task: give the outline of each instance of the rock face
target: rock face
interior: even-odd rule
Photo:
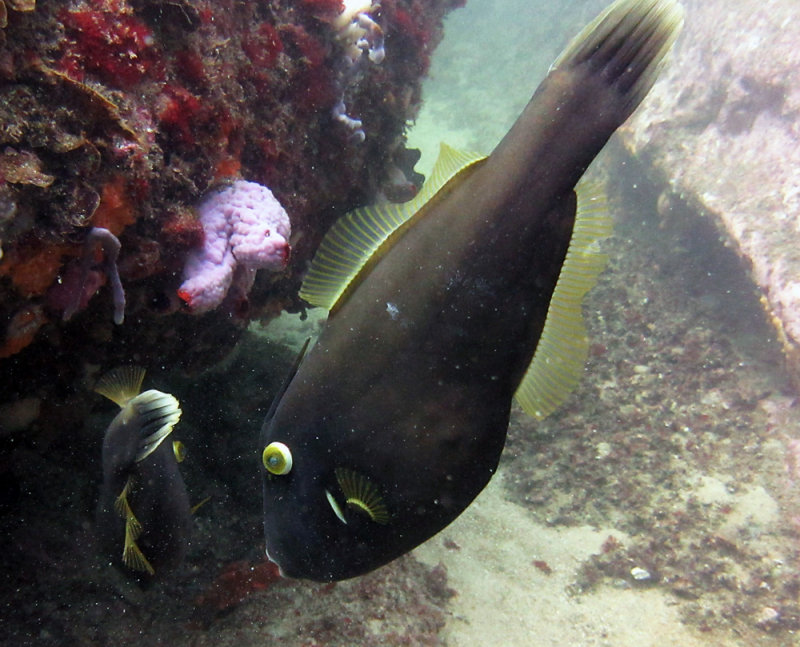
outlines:
[[[464,0],[359,0],[285,0],[242,2],[230,0],[51,0],[0,2],[0,407],[28,397],[44,401],[37,424],[51,430],[78,427],[84,414],[79,406],[96,371],[125,363],[196,371],[228,354],[251,319],[269,320],[283,309],[300,310],[296,287],[322,233],[345,211],[371,201],[396,186],[408,122],[414,119],[420,103],[420,85],[441,35],[443,16]],[[291,219],[291,251],[278,271],[263,271],[226,303],[192,311],[177,295],[187,258],[203,247],[204,230],[195,210],[210,193],[243,179],[270,188]],[[107,231],[119,239],[118,273],[126,295],[124,325],[113,323],[105,255],[84,244],[90,231]],[[56,409],[75,411],[68,421]]]
[[[648,161],[656,178],[715,221],[725,238],[746,262],[784,344],[791,373],[800,381],[800,117],[800,24],[797,20],[797,5],[790,0],[744,0],[734,3],[717,0],[684,0],[687,15],[684,32],[676,47],[673,58],[645,103],[622,132],[623,142],[633,154]]]

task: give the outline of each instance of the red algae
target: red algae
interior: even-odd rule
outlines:
[[[265,590],[281,579],[278,568],[274,563],[267,560],[255,564],[245,561],[239,561],[229,564],[211,585],[207,591],[195,599],[195,606],[203,611],[217,613],[235,607],[253,593]]]
[[[106,83],[124,88],[129,88],[149,77],[157,79],[163,76],[160,54],[154,43],[152,32],[146,25],[134,16],[108,11],[89,10],[61,12],[60,16],[71,37],[61,61],[61,69],[78,80],[83,80],[85,72],[99,76]]]
[[[171,85],[166,87],[162,99],[162,105],[158,116],[163,129],[178,143],[190,146],[194,145],[196,140],[194,129],[208,121],[207,112],[200,99],[181,86]]]
[[[260,24],[256,29],[251,31],[242,38],[242,48],[245,54],[255,67],[260,68],[269,68],[273,66],[278,56],[283,51],[283,46],[278,32],[273,25],[265,22]]]
[[[333,18],[344,10],[344,6],[342,0],[300,0],[300,4],[313,15],[322,18]]]
[[[116,236],[120,235],[125,228],[136,221],[137,213],[130,198],[125,178],[121,175],[117,175],[107,182],[102,189],[100,202],[92,218],[92,226],[106,228]]]
[[[24,307],[13,316],[6,330],[4,341],[0,347],[0,359],[10,357],[31,344],[40,328],[47,320],[40,306],[36,305],[28,307]]]
[[[21,245],[7,254],[0,264],[0,276],[9,276],[14,287],[19,294],[28,298],[44,294],[56,278],[62,266],[64,256],[70,252],[70,247],[66,245],[44,245],[36,243],[29,246]]]
[[[201,224],[192,211],[188,210],[181,210],[168,215],[163,225],[162,229],[165,245],[181,249],[194,249],[202,246],[204,239],[204,231]]]

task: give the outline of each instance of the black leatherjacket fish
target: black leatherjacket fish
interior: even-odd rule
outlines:
[[[330,305],[331,315],[315,346],[298,363],[265,419],[261,437],[266,552],[286,576],[323,581],[343,579],[363,574],[411,550],[453,521],[485,486],[496,469],[505,440],[512,400],[534,356],[573,232],[576,212],[575,184],[615,130],[628,118],[652,86],[662,61],[681,28],[683,11],[673,0],[618,0],[581,33],[558,59],[508,134],[485,161],[470,159],[409,217],[389,207],[358,212],[324,240],[306,281],[316,282],[305,293],[311,295],[340,280],[332,275],[359,255],[359,242],[347,238],[370,238],[370,230],[395,220],[396,227]]]
[[[169,438],[182,413],[175,396],[153,389],[139,393],[145,370],[139,367],[122,367],[105,374],[94,389],[118,404],[122,409],[109,425],[104,436],[102,452],[103,482],[96,512],[96,530],[102,546],[113,558],[114,563],[144,577],[160,576],[177,566],[182,560],[189,544],[191,516],[189,498],[178,465],[181,456]]]

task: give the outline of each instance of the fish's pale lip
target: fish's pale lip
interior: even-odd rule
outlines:
[[[285,578],[287,577],[282,568],[280,564],[270,555],[268,547],[265,547],[265,552],[266,556],[269,561],[277,566],[279,573],[280,577]]]

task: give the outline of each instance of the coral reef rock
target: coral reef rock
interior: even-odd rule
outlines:
[[[660,203],[663,217],[669,218],[671,198],[678,197],[715,221],[724,239],[737,251],[748,267],[783,342],[791,374],[800,383],[800,197],[800,79],[800,24],[796,19],[797,5],[789,0],[762,2],[747,0],[733,4],[719,0],[686,0],[686,25],[672,60],[642,107],[622,132],[626,147],[649,164],[658,181],[668,186]]]
[[[53,437],[79,425],[95,374],[121,364],[134,362],[151,370],[201,371],[228,355],[251,320],[269,321],[283,310],[298,312],[305,307],[296,294],[303,273],[322,235],[342,213],[373,201],[396,183],[396,160],[403,157],[406,125],[415,119],[421,100],[421,83],[441,36],[443,16],[465,0],[385,0],[381,2],[328,0],[51,0],[7,2],[0,20],[0,281],[0,408],[27,397],[44,402],[34,423],[40,435]],[[185,265],[203,250],[205,231],[196,209],[216,188],[243,181],[268,187],[290,219],[291,239],[279,268],[239,260],[235,274],[224,279],[238,290],[219,289],[225,302],[180,299]],[[91,232],[104,231],[119,240],[119,285],[100,249],[90,244]],[[121,287],[124,291],[124,324],[115,326],[110,311],[121,321]],[[75,414],[62,416],[64,404]]]

